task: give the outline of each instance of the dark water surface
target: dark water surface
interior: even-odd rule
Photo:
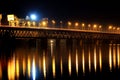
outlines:
[[[5,80],[24,80],[22,79],[29,80],[48,80],[52,79],[59,80],[67,80],[65,79],[72,80],[88,80],[92,79],[101,80],[107,80],[105,79],[112,80],[119,80],[120,78],[120,44],[116,43],[110,43],[102,42],[98,40],[90,41],[71,39],[48,39],[26,40],[28,39],[24,40],[19,39],[17,40],[11,40],[13,41],[5,40],[1,40],[0,43],[0,79]]]

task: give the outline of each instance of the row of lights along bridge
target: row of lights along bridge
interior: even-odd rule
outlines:
[[[111,25],[107,27],[105,27],[99,24],[88,24],[77,22],[72,23],[72,22],[69,21],[66,23],[65,24],[61,21],[58,23],[54,20],[49,21],[48,18],[43,18],[42,20],[38,21],[36,21],[36,18],[38,18],[34,15],[29,16],[31,17],[27,16],[25,17],[27,18],[23,19],[19,18],[13,14],[9,14],[8,16],[7,14],[7,19],[9,23],[9,26],[14,27],[42,27],[57,28],[61,28],[74,29],[89,30],[102,31],[107,30],[113,32],[119,32],[120,31],[120,27],[111,26]],[[1,24],[2,14],[0,14],[0,26]]]

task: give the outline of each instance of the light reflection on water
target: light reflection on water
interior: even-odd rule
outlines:
[[[31,63],[30,58],[28,55],[28,60],[27,65],[28,71],[27,69],[28,73],[27,71],[28,74],[29,79],[30,77],[31,67]]]
[[[89,47],[88,56],[88,60],[89,68],[89,72],[91,72],[91,58],[90,49]]]
[[[61,76],[63,73],[63,68],[62,57],[60,59],[60,64]]]
[[[119,46],[120,46],[118,43],[117,46],[117,64],[119,69],[120,63],[120,51],[119,48],[120,50]]]
[[[116,46],[117,45],[113,44],[113,63],[115,69],[116,67]]]
[[[112,53],[111,49],[112,45],[110,43],[109,45],[109,63],[110,71],[112,71]]]
[[[102,69],[102,57],[101,48],[99,48],[99,60],[100,72]]]
[[[32,74],[33,80],[37,79],[36,78],[36,67],[35,62],[35,58],[33,58],[32,65]]]
[[[15,63],[16,68],[15,72],[16,70],[16,77],[19,78],[19,61],[20,60],[16,59],[16,65]]]
[[[78,76],[78,51],[76,49],[76,72]]]
[[[23,75],[25,76],[26,67],[26,63],[24,57],[23,59]]]
[[[43,70],[44,78],[46,78],[46,62],[45,53],[43,53]]]
[[[56,72],[55,68],[56,70],[55,65],[55,57],[53,55],[52,62],[52,66],[53,78],[55,78]]]
[[[71,54],[69,53],[68,59],[68,63],[69,75],[71,75]]]
[[[14,58],[8,61],[8,79],[10,80],[14,80],[15,78],[15,59]]]
[[[94,48],[94,67],[96,73],[97,64],[96,55],[96,45]]]
[[[89,72],[89,74],[93,72],[95,73],[101,72],[104,70],[105,68],[105,70],[109,69],[109,70],[111,73],[114,69],[119,68],[120,64],[120,44],[98,44],[85,44],[81,41],[79,41],[79,46],[76,44],[78,44],[77,40],[74,44],[76,45],[69,44],[66,43],[66,41],[65,40],[61,41],[65,43],[65,44],[59,43],[63,45],[62,46],[66,46],[66,50],[61,50],[64,49],[59,47],[62,47],[54,42],[56,40],[50,40],[49,42],[48,40],[48,45],[46,49],[47,50],[40,49],[42,48],[36,47],[39,49],[33,48],[29,51],[27,53],[26,50],[22,48],[23,52],[24,52],[25,50],[26,54],[22,53],[20,55],[19,53],[19,52],[9,59],[8,58],[7,65],[7,75],[9,80],[19,79],[21,76],[22,74],[24,77],[27,76],[29,80],[30,79],[36,80],[37,76],[38,77],[46,79],[49,77],[50,78],[55,78],[69,75],[69,77],[75,75],[78,77],[81,75],[85,75],[84,76]],[[2,60],[0,62],[0,78],[2,78],[3,74],[1,73],[3,73]],[[61,52],[59,55],[59,52],[55,50],[58,50],[55,45],[57,45],[57,48],[60,48]],[[15,49],[16,53],[20,50]],[[106,52],[103,51],[104,48],[106,48]],[[35,50],[39,50],[40,52],[36,53],[38,52]],[[19,57],[18,55],[17,57],[18,53],[20,56]],[[20,57],[21,56],[22,56],[22,58]],[[104,68],[103,70],[103,66]],[[107,56],[104,56],[105,55]],[[105,67],[104,66],[105,65]]]
[[[83,47],[82,54],[82,65],[83,73],[85,73],[85,58],[84,53],[84,49]]]

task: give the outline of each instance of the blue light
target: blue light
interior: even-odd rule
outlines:
[[[33,80],[35,80],[36,76],[36,72],[35,63],[33,60],[32,67],[32,74]]]
[[[30,16],[31,20],[36,20],[37,18],[37,16],[35,14],[31,14]]]

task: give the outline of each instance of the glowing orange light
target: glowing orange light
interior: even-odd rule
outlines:
[[[55,57],[53,57],[52,62],[52,68],[53,76],[55,79],[55,73],[56,75],[55,68]]]
[[[69,53],[68,59],[68,63],[69,75],[71,75],[71,55]]]

